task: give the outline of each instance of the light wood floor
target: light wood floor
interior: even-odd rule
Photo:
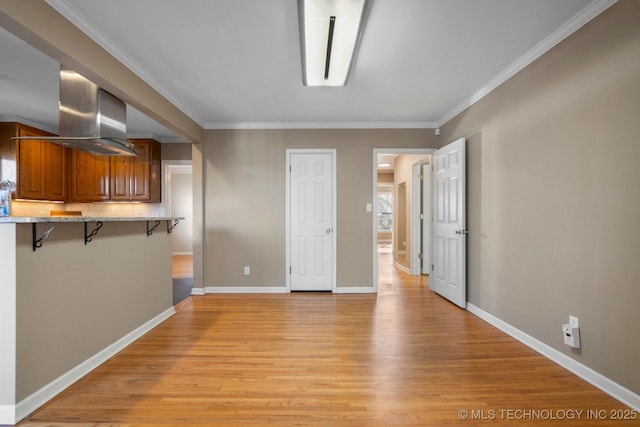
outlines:
[[[172,278],[193,278],[193,257],[190,255],[172,255]]]
[[[622,404],[471,314],[460,309],[430,292],[426,276],[412,277],[391,268],[389,256],[383,256],[379,295],[351,295],[324,293],[307,293],[244,295],[209,295],[189,298],[178,306],[179,312],[23,421],[22,426],[108,425],[305,426],[353,426],[442,425],[487,426],[496,425],[593,426],[634,425],[618,421],[586,419],[588,410],[626,409]],[[574,421],[557,418],[568,411],[574,411]]]

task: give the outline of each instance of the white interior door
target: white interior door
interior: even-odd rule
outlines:
[[[465,187],[465,139],[461,138],[434,152],[434,163],[434,272],[431,282],[433,290],[461,307],[466,308],[466,233],[465,202],[466,198]]]
[[[431,224],[430,217],[430,185],[431,181],[430,177],[431,169],[429,164],[430,158],[426,157],[412,165],[412,194],[411,203],[412,207],[411,256],[412,254],[411,271],[411,275],[429,274],[431,265],[430,258],[430,230]]]
[[[431,209],[430,197],[431,179],[431,170],[430,165],[428,162],[421,165],[421,173],[423,177],[420,191],[422,203],[421,218],[421,233],[422,255],[421,274],[429,274],[430,272],[431,259],[430,228],[431,223],[429,220]]]
[[[290,269],[290,290],[295,291],[332,291],[334,286],[334,268],[335,264],[334,247],[334,153],[311,153],[289,153],[289,188],[290,248],[289,255]]]

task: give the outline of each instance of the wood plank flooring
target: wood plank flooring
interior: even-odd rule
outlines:
[[[608,411],[629,409],[609,396],[491,326],[430,292],[426,276],[412,277],[391,267],[390,255],[382,255],[379,295],[342,295],[326,293],[307,293],[244,295],[210,295],[188,298],[177,307],[179,312],[30,416],[20,426],[110,425],[303,426],[415,426],[462,425],[469,426],[520,425],[569,426],[586,425],[603,426],[638,425],[638,421],[623,422],[611,420]]]
[[[172,277],[181,279],[184,278],[193,278],[193,259],[192,255],[172,255]]]

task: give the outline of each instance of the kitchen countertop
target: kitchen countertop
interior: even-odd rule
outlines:
[[[184,217],[170,217],[166,216],[158,217],[95,217],[73,216],[53,216],[51,217],[0,217],[0,223],[61,223],[78,222],[76,223],[89,222],[122,222],[145,221],[165,221],[184,220]]]

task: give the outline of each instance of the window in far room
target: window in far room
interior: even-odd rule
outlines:
[[[392,221],[393,201],[392,194],[389,190],[389,192],[378,192],[378,231],[392,231]]]

